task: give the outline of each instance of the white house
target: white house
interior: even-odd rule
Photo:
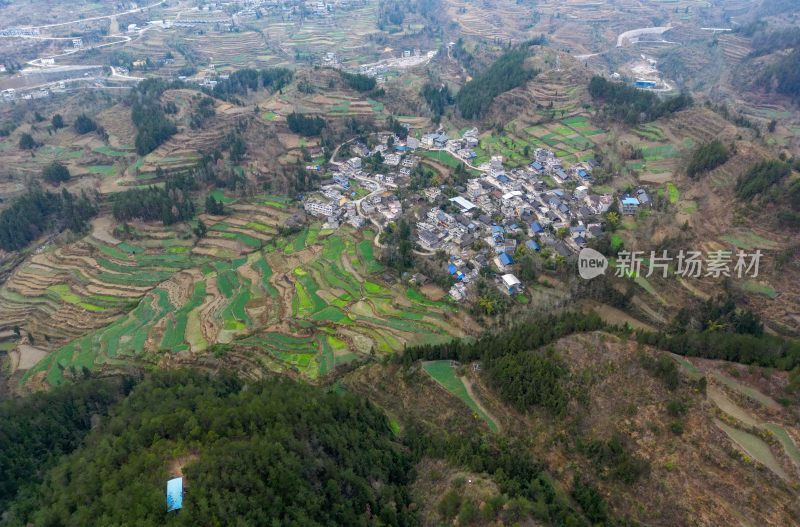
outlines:
[[[501,279],[507,293],[507,294],[511,295],[519,293],[522,289],[522,285],[519,279],[514,275],[509,273],[502,276]]]

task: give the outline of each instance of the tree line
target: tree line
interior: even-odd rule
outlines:
[[[601,76],[593,76],[588,87],[591,97],[604,103],[603,114],[612,119],[632,124],[651,121],[689,107],[694,103],[690,95],[683,93],[679,95],[662,99],[654,93],[636,88],[621,82],[610,81]]]
[[[792,163],[778,159],[759,161],[737,180],[735,187],[736,196],[741,200],[749,200],[766,192],[785,179],[791,174],[792,167]]]
[[[375,78],[363,74],[355,73],[350,73],[340,70],[339,73],[341,77],[349,87],[357,91],[366,92],[374,90],[377,84]]]
[[[468,119],[480,118],[485,115],[494,99],[501,94],[524,84],[536,75],[538,71],[524,68],[524,63],[529,54],[528,48],[517,48],[504,54],[499,58],[487,69],[465,84],[456,97],[456,104],[462,116]]]
[[[191,175],[176,175],[168,178],[163,187],[154,186],[138,189],[131,189],[114,195],[112,210],[115,219],[119,221],[129,221],[133,219],[140,219],[146,221],[160,221],[165,225],[170,225],[174,223],[191,219],[195,213],[195,207],[190,195],[190,192],[196,189],[196,183]]]
[[[692,153],[687,168],[687,175],[692,178],[697,178],[700,174],[708,172],[724,164],[729,159],[730,155],[726,146],[719,140],[714,140],[708,143],[705,143],[696,148]]]
[[[86,229],[88,220],[96,214],[96,207],[90,198],[82,191],[80,196],[76,196],[64,189],[59,193],[45,191],[35,185],[21,196],[14,199],[9,207],[0,212],[0,248],[6,251],[13,251],[23,249],[31,242],[47,232],[54,231],[58,232],[68,229],[78,233]]]
[[[145,155],[151,152],[170,138],[177,132],[177,127],[167,116],[161,104],[161,96],[166,89],[181,87],[182,83],[168,83],[160,79],[153,78],[142,81],[133,89],[130,98],[132,121],[136,129],[135,145],[138,155]]]
[[[453,104],[454,99],[447,85],[443,83],[439,83],[435,84],[427,81],[423,86],[420,93],[428,105],[435,118],[440,118],[444,113],[447,106]]]
[[[293,80],[293,71],[287,68],[278,67],[258,70],[249,68],[236,71],[230,74],[227,79],[220,79],[211,92],[216,98],[227,99],[232,96],[246,96],[249,92],[264,88],[268,89],[273,92],[279,91]]]
[[[302,113],[292,112],[287,117],[287,125],[292,132],[305,136],[318,136],[326,125],[326,123],[324,119],[318,116],[308,116]]]
[[[124,382],[104,380],[88,380],[75,385],[68,385],[49,392],[36,393],[24,398],[0,403],[0,419],[3,424],[3,431],[0,435],[0,509],[5,510],[19,492],[32,487],[41,481],[47,469],[57,463],[60,457],[78,448],[84,438],[91,430],[94,416],[106,415],[109,407],[121,399],[127,391],[129,385]]]

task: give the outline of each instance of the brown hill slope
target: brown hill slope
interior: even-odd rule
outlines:
[[[791,525],[800,519],[796,493],[799,477],[796,445],[800,435],[794,410],[781,407],[741,379],[736,381],[720,364],[706,361],[699,367],[650,348],[642,348],[611,335],[599,332],[574,335],[559,341],[551,347],[570,372],[571,403],[563,418],[554,418],[539,410],[523,414],[504,404],[486,382],[485,375],[465,367],[461,372],[472,380],[475,395],[508,434],[532,440],[536,456],[544,460],[558,484],[569,490],[576,475],[593,482],[601,491],[616,516],[651,525]],[[452,432],[478,427],[488,430],[466,406],[440,387],[421,370],[403,371],[396,367],[375,367],[354,372],[345,382],[349,389],[365,394],[403,421],[415,418],[438,430]],[[674,391],[650,371],[660,358],[668,365],[680,364],[680,382]],[[779,388],[786,381],[779,374],[769,381]],[[629,478],[626,474],[641,473]]]

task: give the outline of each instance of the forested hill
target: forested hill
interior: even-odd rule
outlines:
[[[409,496],[406,489],[411,473],[411,456],[395,442],[384,414],[364,400],[345,394],[341,395],[285,380],[274,379],[249,386],[232,377],[211,378],[197,373],[180,371],[156,374],[137,385],[126,401],[115,407],[111,417],[91,433],[83,447],[59,461],[38,486],[25,489],[0,521],[1,526],[190,525],[310,526],[315,525],[410,525]],[[165,514],[165,485],[168,477],[179,475],[181,469],[186,481],[183,511]],[[57,456],[60,452],[36,446],[38,456]],[[37,429],[27,431],[35,439]]]

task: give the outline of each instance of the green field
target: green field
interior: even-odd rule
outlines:
[[[447,151],[437,151],[417,150],[416,153],[422,157],[425,158],[431,159],[452,169],[457,168],[462,162]]]
[[[768,284],[765,284],[753,281],[749,281],[742,282],[739,287],[744,291],[748,293],[757,294],[765,296],[771,299],[777,298],[778,294],[776,290]]]
[[[780,464],[774,456],[767,443],[760,438],[752,434],[733,427],[721,421],[716,421],[717,425],[754,460],[762,464],[784,479],[789,479]]]
[[[463,402],[476,414],[483,419],[493,432],[499,432],[497,424],[488,416],[470,396],[461,380],[456,375],[455,371],[451,365],[449,360],[442,360],[438,361],[431,361],[423,363],[423,369],[438,383],[450,393],[455,396]]]
[[[108,289],[143,288],[140,296],[90,295],[64,281],[51,283],[42,299],[29,299],[5,290],[0,297],[16,302],[65,303],[108,317],[108,324],[64,344],[25,374],[23,382],[42,373],[49,384],[58,384],[87,370],[158,362],[163,353],[203,352],[226,353],[232,350],[253,355],[258,363],[271,370],[291,369],[312,380],[369,353],[395,353],[410,345],[443,342],[453,337],[453,324],[445,319],[455,312],[449,303],[431,301],[413,289],[385,284],[379,276],[384,269],[372,246],[373,232],[359,233],[344,227],[335,232],[323,232],[315,223],[286,239],[261,240],[269,229],[253,220],[246,225],[234,209],[226,222],[214,224],[203,244],[222,238],[241,240],[242,257],[220,257],[196,254],[180,237],[139,238],[134,242],[109,245],[89,237],[97,267],[72,270],[72,276],[81,283],[98,280]],[[280,196],[268,198],[284,206],[271,208],[273,214],[290,206]],[[176,290],[175,273],[183,274],[183,289]],[[186,286],[186,272],[194,277]],[[254,198],[262,207],[265,197]],[[218,199],[232,200],[219,193]],[[221,342],[226,348],[212,346]]]

